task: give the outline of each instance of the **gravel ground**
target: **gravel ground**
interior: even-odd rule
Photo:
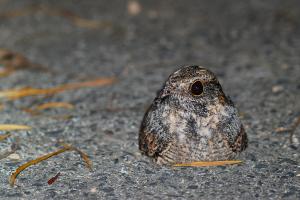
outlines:
[[[30,131],[12,132],[12,137],[0,143],[1,152],[6,151],[14,141],[19,140],[19,147],[14,156],[19,158],[9,157],[1,160],[0,177],[0,193],[1,199],[193,199],[300,199],[300,193],[300,140],[300,126],[296,129],[290,143],[289,133],[276,133],[276,127],[290,127],[300,114],[300,2],[296,0],[243,1],[237,0],[213,1],[139,1],[139,7],[132,3],[129,11],[127,1],[100,1],[86,0],[50,1],[20,0],[16,1],[0,0],[0,41],[1,47],[19,52],[32,61],[48,67],[51,72],[44,72],[33,70],[21,70],[0,79],[0,89],[19,88],[28,86],[43,88],[102,77],[118,76],[118,82],[109,86],[76,90],[45,97],[29,97],[13,101],[0,100],[4,103],[4,108],[1,112],[0,123],[26,124],[34,128]],[[244,125],[249,137],[249,148],[239,158],[245,162],[238,166],[201,168],[171,168],[157,166],[139,153],[137,142],[139,126],[145,110],[168,75],[180,66],[189,64],[205,66],[217,74],[225,91],[233,100],[240,111]],[[62,140],[72,144],[87,153],[93,162],[94,168],[92,172],[87,171],[79,155],[73,152],[68,152],[31,167],[20,174],[15,187],[9,187],[8,176],[19,166],[27,161],[58,149],[57,142]],[[69,102],[75,105],[75,110],[56,109],[44,111],[42,115],[32,116],[21,109],[52,101]],[[62,175],[50,186],[46,181],[58,172]],[[52,118],[53,116],[71,114],[71,119]]]

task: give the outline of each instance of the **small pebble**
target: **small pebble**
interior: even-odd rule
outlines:
[[[21,159],[20,155],[16,153],[13,153],[9,155],[8,158],[8,159],[17,161]]]
[[[90,190],[91,193],[96,193],[97,192],[97,188],[96,187],[92,187]]]
[[[272,88],[272,92],[275,93],[276,93],[280,92],[284,90],[283,86],[279,85],[274,85]]]
[[[139,14],[140,13],[142,9],[140,3],[137,1],[129,1],[127,7],[128,12],[129,14],[134,16]]]

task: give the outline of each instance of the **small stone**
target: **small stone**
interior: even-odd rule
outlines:
[[[122,174],[128,174],[128,172],[123,166],[120,171]]]
[[[274,93],[278,93],[284,90],[283,86],[279,85],[274,85],[272,88],[272,92]]]
[[[293,144],[298,145],[300,144],[300,142],[298,138],[294,135],[293,134],[292,140]]]
[[[97,192],[97,188],[96,187],[92,187],[90,190],[91,193],[96,193]]]
[[[11,160],[19,161],[21,159],[20,155],[16,153],[11,153],[13,154],[10,154],[7,158]]]
[[[142,9],[140,3],[137,1],[129,1],[127,6],[128,12],[129,14],[134,16],[139,14],[140,13]]]

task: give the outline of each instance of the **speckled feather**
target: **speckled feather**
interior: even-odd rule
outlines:
[[[237,110],[234,106],[233,102],[224,94],[222,88],[214,74],[210,71],[202,67],[196,66],[185,66],[171,74],[152,104],[147,111],[143,119],[139,135],[139,148],[145,154],[153,158],[159,164],[168,164],[184,162],[201,161],[211,161],[231,159],[247,147],[247,136],[239,118]],[[200,95],[193,95],[191,91],[191,85],[197,81],[201,81],[203,88],[203,93]]]

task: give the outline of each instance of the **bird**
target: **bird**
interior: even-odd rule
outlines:
[[[238,156],[247,147],[248,143],[247,135],[239,117],[238,111],[231,99],[225,95],[221,86],[215,74],[202,66],[183,66],[170,75],[146,112],[144,116],[140,127],[138,139],[139,149],[144,155],[151,157],[154,162],[160,165],[167,165],[179,163],[184,163],[200,161],[219,161],[232,159]]]

